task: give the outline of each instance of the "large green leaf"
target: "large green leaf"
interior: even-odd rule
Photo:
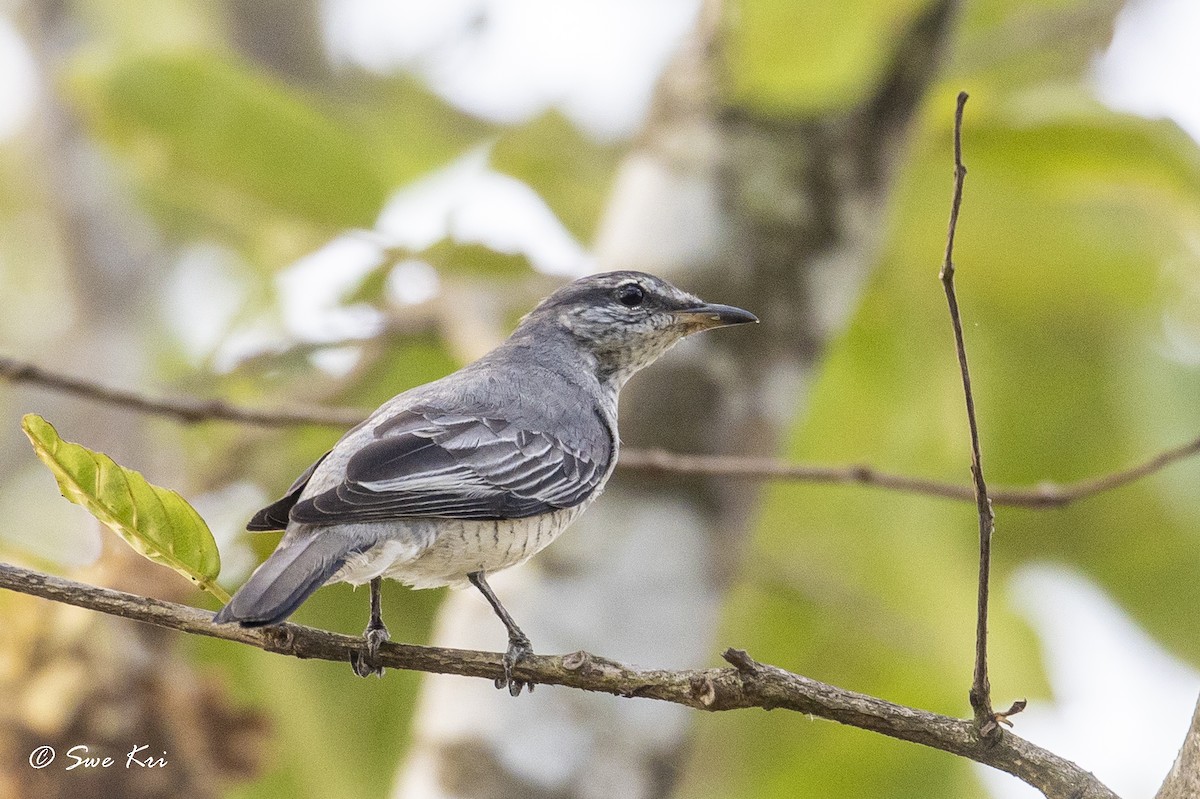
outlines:
[[[215,582],[220,570],[220,557],[212,535],[203,519],[178,493],[151,484],[138,472],[120,466],[107,456],[60,438],[54,427],[37,414],[26,414],[21,425],[37,455],[53,473],[65,498],[83,507],[149,560],[169,567],[223,601],[230,598]]]
[[[919,10],[928,4],[925,0],[846,0],[842,2],[796,2],[792,0],[738,0],[728,5],[727,61],[730,84],[729,100],[772,114],[813,113],[852,106],[873,86],[890,56],[890,46]]]
[[[74,95],[95,127],[130,159],[158,202],[208,210],[215,219],[236,225],[239,216],[269,209],[300,221],[332,228],[370,225],[382,205],[388,188],[364,139],[322,109],[314,99],[249,66],[210,52],[139,55],[119,60],[112,66],[78,65],[73,76]]]
[[[413,76],[401,73],[382,80],[375,76],[369,81],[357,81],[350,84],[351,91],[339,98],[336,109],[339,120],[362,137],[392,185],[404,185],[451,161],[498,134],[497,126],[458,110],[434,94]]]

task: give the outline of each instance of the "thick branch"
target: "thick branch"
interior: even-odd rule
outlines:
[[[1170,771],[1156,795],[1155,799],[1194,799],[1200,795],[1200,700],[1198,700],[1190,725],[1179,753]]]
[[[513,671],[520,680],[623,696],[654,699],[710,711],[752,708],[792,710],[937,749],[1006,771],[1045,793],[1051,799],[1116,799],[1116,795],[1081,767],[1010,733],[997,742],[980,739],[971,722],[907,707],[833,686],[751,660],[745,652],[730,649],[723,654],[732,667],[681,671],[638,669],[583,652],[557,656],[534,655],[522,660]],[[291,624],[260,628],[211,624],[212,613],[191,607],[93,586],[7,564],[0,564],[0,587],[165,628],[247,644],[271,652],[301,658],[347,661],[351,652],[360,650],[363,639]],[[502,655],[494,653],[388,643],[381,648],[380,663],[391,668],[493,679],[503,676]]]
[[[317,408],[251,409],[220,400],[155,397],[57,373],[24,361],[0,356],[0,377],[15,383],[28,383],[64,393],[141,412],[165,416],[186,423],[221,421],[275,428],[305,425],[349,427],[364,419],[369,411],[349,408]],[[746,479],[858,485],[959,501],[975,501],[975,487],[882,471],[868,465],[855,464],[836,466],[791,463],[770,458],[678,454],[660,450],[622,449],[619,468],[627,470]],[[1129,484],[1200,453],[1200,436],[1193,440],[1156,454],[1143,462],[1123,470],[1065,484],[1043,482],[1031,487],[990,489],[992,504],[1037,509],[1059,508]]]

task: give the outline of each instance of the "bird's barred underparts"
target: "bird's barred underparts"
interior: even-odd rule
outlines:
[[[555,540],[586,508],[589,502],[578,506],[532,517],[481,521],[463,520],[439,520],[436,525],[427,520],[413,526],[412,540],[427,542],[416,545],[388,537],[364,552],[351,556],[329,582],[346,582],[356,586],[366,584],[376,577],[389,578],[418,589],[448,586],[459,588],[469,585],[465,574],[476,572],[492,573],[524,563]],[[421,526],[439,529],[421,531]]]

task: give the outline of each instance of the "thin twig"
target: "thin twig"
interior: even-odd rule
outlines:
[[[46,370],[34,364],[0,356],[0,376],[12,382],[36,384],[62,393],[142,412],[170,417],[185,423],[197,423],[213,420],[227,421],[265,427],[286,427],[307,424],[338,426],[352,426],[365,418],[361,412],[348,409],[334,409],[326,410],[309,408],[258,410],[241,407],[218,399],[202,400],[187,398],[166,399],[149,397],[134,391],[112,387]]]
[[[658,450],[622,449],[619,467],[630,470],[747,479],[779,480],[825,484],[850,484],[958,501],[975,501],[974,486],[885,472],[863,463],[835,466],[793,463],[767,458],[681,454]],[[1163,470],[1169,466],[1200,454],[1200,436],[1183,444],[1156,454],[1145,461],[1123,470],[1064,484],[1044,482],[1028,487],[989,488],[991,504],[1039,510],[1062,507],[1129,484]]]
[[[976,652],[973,679],[969,696],[981,734],[986,736],[999,729],[997,714],[992,710],[987,655],[991,541],[994,530],[994,516],[983,473],[979,435],[959,307],[954,285],[953,249],[965,178],[967,171],[962,159],[961,133],[964,107],[968,97],[967,92],[960,92],[957,99],[954,127],[954,187],[945,253],[940,275],[947,299],[963,386],[971,442],[971,472],[979,520],[979,569],[977,607]]]
[[[1006,771],[1055,799],[1117,799],[1116,795],[1088,772],[1073,763],[1012,734],[994,742],[982,739],[970,722],[900,705],[819,682],[751,659],[745,652],[731,649],[723,654],[730,667],[693,670],[661,670],[639,669],[583,652],[557,656],[534,655],[522,660],[513,670],[519,680],[623,696],[655,699],[706,711],[723,711],[748,708],[788,709],[937,749]],[[362,647],[362,639],[292,624],[258,628],[211,624],[212,613],[191,607],[89,585],[0,563],[0,587],[157,626],[241,643],[283,655],[345,662]],[[501,654],[390,643],[381,647],[379,663],[388,668],[496,679],[505,673]]]
[[[779,480],[825,484],[857,485],[957,501],[975,501],[974,486],[890,473],[865,464],[825,465],[791,463],[771,458],[671,453],[657,448],[647,450],[624,448],[618,466],[622,470],[760,480]],[[324,408],[252,409],[219,400],[155,397],[57,373],[22,360],[0,356],[0,377],[13,382],[42,386],[51,390],[144,413],[165,416],[187,424],[221,421],[273,428],[308,425],[350,427],[369,415],[367,410],[344,408]],[[1200,436],[1183,444],[1161,452],[1127,469],[1065,484],[1042,482],[1030,487],[994,488],[989,491],[993,505],[1043,509],[1059,508],[1126,485],[1200,454]]]

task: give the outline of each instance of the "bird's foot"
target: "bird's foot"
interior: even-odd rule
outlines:
[[[509,645],[503,659],[504,671],[504,677],[496,679],[495,684],[498,689],[503,689],[507,688],[511,696],[517,697],[525,687],[532,694],[534,687],[533,683],[514,679],[512,672],[513,668],[525,657],[534,654],[528,637],[522,636],[509,638]]]
[[[353,671],[359,676],[364,678],[371,675],[382,676],[385,670],[379,662],[379,651],[382,644],[390,639],[387,628],[382,623],[376,624],[372,623],[368,625],[364,632],[365,647],[363,651],[351,650],[350,661]]]

